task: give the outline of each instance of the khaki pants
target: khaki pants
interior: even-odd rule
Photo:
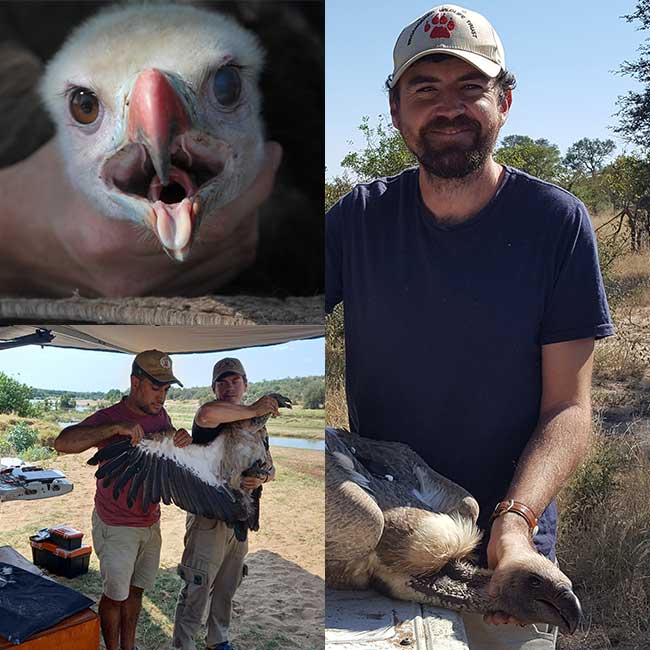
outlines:
[[[470,650],[555,650],[557,631],[556,627],[545,624],[529,625],[522,628],[517,625],[491,625],[484,623],[482,615],[476,614],[466,614],[462,617],[466,629]]]
[[[195,650],[195,635],[207,614],[207,647],[211,647],[227,640],[234,594],[242,580],[244,561],[249,543],[236,541],[233,530],[221,522],[188,513],[186,523],[185,547],[178,571],[184,583],[178,598],[174,621],[173,646],[174,650]]]

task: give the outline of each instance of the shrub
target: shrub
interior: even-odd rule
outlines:
[[[56,457],[56,452],[48,447],[38,446],[33,446],[20,453],[22,460],[30,462],[41,461]]]
[[[16,452],[21,453],[27,449],[35,445],[38,440],[38,431],[24,422],[19,422],[9,428],[6,438],[7,441]]]

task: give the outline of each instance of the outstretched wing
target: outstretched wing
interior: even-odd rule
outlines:
[[[128,489],[127,506],[132,507],[141,489],[143,508],[147,509],[150,504],[162,501],[168,505],[172,502],[185,511],[232,524],[249,521],[253,509],[250,496],[244,491],[231,489],[227,484],[217,481],[210,471],[204,447],[191,445],[183,448],[174,447],[171,437],[164,437],[160,440],[145,440],[133,447],[128,439],[111,444],[97,452],[87,463],[93,465],[101,464],[94,476],[102,480],[105,488],[113,483],[113,496],[116,500],[124,489]]]

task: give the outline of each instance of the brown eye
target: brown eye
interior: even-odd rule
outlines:
[[[82,124],[90,124],[97,119],[99,112],[99,101],[94,93],[88,89],[78,88],[72,94],[70,98],[70,110],[73,117],[76,121]]]

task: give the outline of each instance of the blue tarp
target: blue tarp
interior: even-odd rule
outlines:
[[[13,643],[19,644],[38,632],[50,628],[66,618],[91,606],[95,602],[82,594],[62,585],[9,564],[0,562],[0,576],[6,566],[12,569],[11,575],[2,576],[12,581],[0,588],[0,634]]]

